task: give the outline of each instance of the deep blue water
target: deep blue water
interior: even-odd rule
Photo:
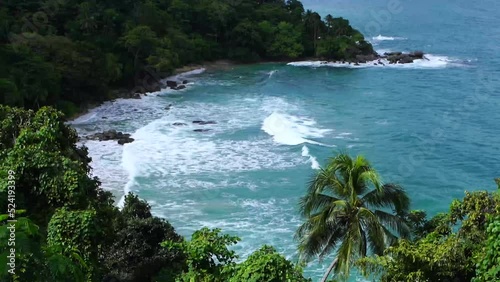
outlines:
[[[243,241],[235,248],[244,257],[263,244],[270,244],[289,257],[293,257],[297,248],[292,235],[301,221],[296,212],[298,198],[304,194],[307,181],[326,159],[341,150],[366,156],[387,182],[397,182],[405,187],[413,201],[413,208],[426,210],[430,215],[446,210],[453,198],[463,197],[465,190],[495,189],[493,178],[500,177],[500,110],[500,60],[498,55],[500,38],[500,4],[496,1],[399,1],[399,12],[390,14],[388,6],[391,1],[372,0],[344,1],[310,1],[304,1],[306,8],[347,18],[372,41],[377,50],[425,50],[431,60],[411,65],[395,67],[370,66],[361,68],[298,66],[282,64],[268,64],[234,67],[230,70],[206,72],[189,78],[192,82],[184,92],[167,91],[138,100],[124,100],[108,103],[76,121],[75,126],[82,134],[110,128],[131,132],[136,141],[123,147],[110,142],[86,142],[94,159],[94,173],[102,179],[104,187],[114,191],[119,198],[126,191],[133,191],[151,203],[155,214],[166,218],[185,236],[204,226],[219,227],[226,232],[239,235]],[[214,120],[218,124],[202,126],[213,130],[204,134],[191,131],[201,127],[190,124],[195,119]],[[305,272],[317,281],[326,267],[314,261]],[[188,126],[181,127],[171,126],[175,122],[186,122]],[[167,104],[174,104],[170,112],[164,109]],[[386,20],[376,17],[385,11]]]

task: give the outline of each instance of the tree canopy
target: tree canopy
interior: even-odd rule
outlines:
[[[374,50],[358,31],[351,27],[347,20],[330,16],[323,21],[317,13],[304,9],[302,2],[295,0],[256,1],[252,0],[146,0],[134,1],[52,0],[40,1],[19,0],[7,1],[0,9],[2,31],[0,35],[0,92],[0,103],[32,109],[38,109],[44,106],[54,106],[68,114],[74,114],[90,103],[95,103],[111,98],[110,89],[122,87],[141,89],[141,78],[153,69],[159,78],[169,75],[174,69],[190,64],[221,59],[229,59],[239,62],[255,62],[264,60],[288,60],[311,57],[322,57],[326,59],[349,60],[360,54],[371,54]]]

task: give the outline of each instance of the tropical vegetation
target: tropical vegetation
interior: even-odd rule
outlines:
[[[299,0],[154,0],[124,1],[108,0],[104,1],[86,0],[6,0],[0,7],[0,98],[0,103],[37,110],[44,106],[54,106],[69,115],[81,111],[86,105],[113,98],[113,89],[126,88],[141,92],[153,91],[159,80],[172,73],[175,69],[186,65],[221,59],[228,59],[240,62],[291,60],[309,57],[323,57],[327,59],[350,60],[361,54],[373,54],[373,49],[360,32],[350,26],[347,20],[330,16],[322,20],[319,14],[305,9]]]
[[[410,230],[406,223],[400,215],[406,214],[409,208],[410,200],[402,188],[395,184],[384,184],[378,174],[366,159],[360,156],[353,158],[342,152],[330,160],[325,167],[320,170],[310,183],[306,196],[301,199],[300,206],[300,212],[306,219],[297,232],[297,237],[300,241],[299,250],[304,260],[308,261],[317,256],[321,259],[332,252],[336,254],[322,281],[326,281],[332,269],[338,277],[346,279],[349,275],[351,269],[357,259],[365,257],[370,253],[381,255],[387,246],[393,244],[399,235],[403,238],[408,238]]]
[[[384,181],[364,157],[340,153],[331,158],[313,177],[296,207],[303,220],[296,233],[298,260],[286,258],[271,246],[263,246],[247,257],[240,257],[233,248],[241,239],[217,229],[202,228],[185,239],[166,219],[153,216],[149,204],[134,194],[126,195],[123,208],[117,209],[112,193],[102,189],[99,180],[91,176],[92,167],[87,148],[79,146],[77,132],[65,123],[67,117],[84,109],[87,105],[113,98],[115,90],[123,88],[149,91],[152,84],[183,66],[221,59],[245,62],[293,60],[311,57],[350,61],[358,55],[373,54],[373,48],[347,20],[329,15],[323,19],[296,0],[102,0],[5,0],[0,7],[0,281],[41,282],[151,282],[311,282],[302,270],[317,259],[328,261],[322,281],[346,281],[354,270],[375,281],[472,281],[477,282],[500,281],[500,180],[496,179],[498,190],[466,192],[464,197],[453,201],[448,211],[432,216],[421,210],[411,210],[410,200],[401,185]]]
[[[498,192],[476,191],[466,193],[463,199],[453,201],[448,212],[437,215],[429,219],[424,211],[409,211],[409,197],[399,185],[384,183],[369,162],[361,156],[351,157],[344,152],[334,156],[313,178],[298,207],[305,220],[296,233],[300,261],[286,259],[271,246],[263,246],[246,258],[240,257],[231,248],[241,240],[218,229],[203,228],[193,233],[190,239],[182,237],[167,220],[153,216],[149,204],[132,194],[126,195],[122,210],[116,207],[112,195],[101,188],[98,179],[90,177],[91,164],[86,147],[77,146],[78,137],[74,129],[65,124],[64,114],[47,106],[35,111],[0,105],[0,209],[8,213],[0,215],[0,281],[42,282],[91,281],[219,282],[262,281],[313,281],[304,276],[303,268],[315,258],[331,260],[322,281],[346,281],[354,268],[375,281],[498,281],[500,277],[499,259],[500,196]],[[13,233],[15,245],[11,245]]]

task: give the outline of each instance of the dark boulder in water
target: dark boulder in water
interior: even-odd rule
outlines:
[[[400,64],[402,64],[413,63],[414,59],[409,56],[404,56],[400,58],[397,62]]]
[[[421,51],[415,51],[410,53],[409,52],[409,56],[413,58],[422,59],[423,59],[424,55],[425,54]]]
[[[208,121],[196,120],[191,123],[196,124],[203,125],[214,124],[218,124],[214,121]]]
[[[172,124],[174,126],[187,126],[187,124],[185,123],[181,123],[177,122]]]
[[[123,145],[127,143],[130,143],[134,141],[134,139],[129,137],[126,137],[118,140],[118,144]]]
[[[210,129],[195,129],[192,131],[197,132],[207,132],[212,130]]]
[[[373,54],[368,54],[370,55],[357,55],[355,61],[358,63],[364,63],[376,60],[378,58],[377,56]]]
[[[186,86],[184,85],[180,85],[174,88],[171,89],[177,90],[181,90],[186,88]]]
[[[398,55],[391,55],[387,57],[387,61],[388,60],[390,64],[402,64],[413,63],[413,62],[415,58],[410,56],[409,54],[404,54],[402,53]]]
[[[110,141],[108,140],[118,140],[118,144],[122,145],[126,143],[130,143],[134,141],[134,139],[129,137],[132,135],[123,133],[115,130],[109,130],[101,133],[97,133],[86,137],[87,140]]]
[[[171,88],[174,88],[178,86],[176,85],[178,85],[176,81],[167,80],[166,83],[167,86]]]
[[[402,55],[402,52],[385,52],[384,55],[387,56],[398,56]]]
[[[188,80],[184,80],[183,79],[182,84],[187,84],[188,82]]]

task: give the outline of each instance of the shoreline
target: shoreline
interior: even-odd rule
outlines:
[[[243,63],[225,59],[208,62],[204,62],[199,64],[192,64],[177,68],[168,76],[160,78],[159,81],[176,80],[186,74],[197,70],[210,71],[227,71],[239,66],[280,63],[284,64],[297,63],[299,66],[301,62],[306,63],[311,62],[318,63],[321,65],[336,64],[357,66],[361,66],[371,64],[380,64],[384,66],[387,64],[401,64],[414,63],[413,61],[409,62],[399,62],[400,59],[411,58],[429,60],[425,57],[423,52],[416,51],[411,53],[396,52],[366,56],[359,58],[357,62],[345,61],[331,61],[315,57],[297,58],[297,60],[283,60],[261,61],[250,63]],[[132,93],[134,88],[116,88],[109,91],[114,94],[109,98],[99,103],[85,105],[81,111],[69,117],[67,121],[73,121],[106,102],[118,99],[140,99],[142,95],[146,95],[158,91],[154,91],[139,93]],[[159,91],[168,87],[165,85],[158,86]],[[391,57],[396,61],[390,62]],[[385,60],[384,64],[379,60]]]
[[[177,68],[168,76],[160,79],[164,81],[194,71],[203,69],[205,71],[231,70],[234,67],[241,65],[245,65],[229,60],[219,60],[211,62],[207,62],[200,64],[192,64]],[[84,109],[82,109],[77,113],[71,116],[68,116],[67,121],[73,121],[87,114],[92,110],[102,105],[103,103],[116,100],[117,99],[139,99],[141,98],[136,98],[117,95],[103,101],[99,103],[92,103],[84,106]],[[115,88],[110,90],[111,93],[126,90],[123,88]],[[153,92],[148,92],[144,93],[136,93],[140,96],[146,95]],[[127,88],[126,91],[130,93],[134,88]]]

